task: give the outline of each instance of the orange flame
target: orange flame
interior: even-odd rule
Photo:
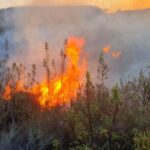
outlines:
[[[120,51],[113,51],[112,53],[112,57],[115,58],[119,58],[122,54],[122,52]]]
[[[11,98],[12,93],[21,92],[21,91],[25,91],[24,85],[23,81],[19,81],[21,80],[17,81],[14,87],[11,86],[11,82],[10,82],[6,85],[4,90],[3,97],[5,100],[10,100]]]
[[[111,50],[111,45],[110,45],[103,47],[103,52],[106,54],[111,54],[111,57],[114,58],[119,58],[122,54],[122,52],[120,51],[115,51]]]
[[[109,44],[107,47],[106,45],[103,49],[104,54],[105,53],[109,53],[110,52],[111,46]]]
[[[48,82],[45,80],[40,83],[33,86],[28,92],[30,92],[36,95],[38,103],[43,107],[45,108],[46,107],[50,108],[55,106],[59,104],[59,105],[68,104],[70,103],[76,98],[78,90],[83,82],[83,78],[85,75],[87,68],[87,63],[85,55],[83,48],[85,42],[84,39],[72,37],[68,39],[67,44],[64,51],[64,60],[65,58],[64,66],[65,66],[62,72],[56,76],[54,77]],[[11,92],[12,88],[10,86],[6,86],[5,91],[3,97],[9,99],[11,98]],[[22,82],[17,83],[17,84],[15,92],[22,91],[26,91],[22,85]]]
[[[6,84],[4,95],[3,93],[3,97],[5,100],[9,100],[11,97],[11,88],[9,84],[7,86]]]

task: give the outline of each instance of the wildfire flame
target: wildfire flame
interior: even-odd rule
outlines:
[[[61,73],[52,78],[48,81],[45,79],[38,84],[33,85],[30,89],[26,89],[22,86],[22,82],[18,82],[17,88],[16,88],[15,92],[23,91],[27,91],[32,93],[32,94],[36,95],[37,99],[37,101],[43,108],[47,107],[49,108],[54,107],[57,105],[69,104],[70,103],[76,98],[77,94],[78,91],[83,82],[83,79],[87,70],[87,62],[85,53],[83,49],[82,49],[85,43],[84,39],[80,38],[71,37],[69,38],[68,38],[66,46],[64,52],[64,69],[62,69]],[[5,90],[3,96],[7,100],[11,98],[12,89],[10,85],[6,85]]]
[[[5,100],[9,100],[11,97],[11,88],[9,84],[7,85],[6,85],[4,94],[3,95],[3,96]]]
[[[112,57],[117,58],[121,56],[122,54],[122,52],[120,51],[113,51],[112,53]]]
[[[109,53],[110,52],[111,46],[109,44],[107,47],[106,45],[103,49],[104,54],[105,53]]]
[[[114,58],[119,58],[122,54],[122,52],[120,51],[111,51],[111,45],[106,45],[108,46],[103,47],[103,53],[107,54],[111,54],[111,57]]]

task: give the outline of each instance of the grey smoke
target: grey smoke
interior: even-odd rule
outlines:
[[[113,83],[117,81],[121,78],[125,79],[129,74],[135,76],[140,69],[148,65],[150,58],[150,41],[149,43],[150,35],[150,10],[136,11],[123,12],[119,12],[112,14],[107,14],[98,8],[94,7],[85,6],[81,7],[65,6],[60,6],[56,7],[25,7],[9,9],[0,11],[0,18],[2,18],[0,24],[0,55],[2,55],[4,40],[7,36],[9,43],[10,62],[15,61],[20,61],[24,63],[28,66],[33,63],[37,63],[39,67],[41,64],[43,55],[44,43],[46,40],[50,46],[50,53],[52,57],[57,57],[61,48],[63,47],[63,43],[65,39],[69,36],[76,36],[82,37],[86,39],[86,46],[85,48],[89,54],[89,65],[94,78],[97,67],[97,62],[99,55],[103,48],[105,46],[109,44],[112,45],[112,50],[117,50],[122,51],[123,54],[120,58],[116,59],[111,58],[109,54],[105,56],[109,66],[110,66],[110,77],[109,84]]]

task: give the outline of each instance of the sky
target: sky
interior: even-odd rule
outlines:
[[[99,7],[108,11],[126,10],[132,10],[143,9],[150,8],[150,0],[0,0],[0,8],[4,8],[18,6],[27,6],[34,5],[32,6],[47,5],[81,5],[90,5]]]

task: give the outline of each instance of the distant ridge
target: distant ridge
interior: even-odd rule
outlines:
[[[12,28],[15,22],[14,19],[15,21],[17,16],[18,17],[19,15],[21,20],[25,18],[21,18],[21,16],[23,16],[27,14],[28,16],[30,13],[30,17],[32,17],[34,15],[42,15],[44,19],[47,14],[48,14],[51,16],[55,16],[55,18],[64,18],[61,16],[74,15],[74,14],[79,17],[80,15],[86,17],[92,17],[89,15],[94,14],[105,14],[105,12],[97,7],[91,6],[51,6],[35,7],[31,6],[33,7],[12,7],[4,9],[0,9],[0,33],[4,32]],[[42,19],[41,17],[40,19]]]
[[[17,18],[19,15],[20,19],[26,19],[24,18],[20,18],[25,14],[30,15],[31,18],[33,15],[37,15],[38,18],[38,14],[39,15],[43,17],[39,19],[44,19],[49,13],[50,19],[52,15],[54,17],[62,20],[65,15],[66,17],[71,15],[78,19],[90,19],[96,16],[103,15],[109,15],[107,16],[116,15],[131,16],[135,15],[139,15],[139,17],[141,17],[146,14],[148,14],[150,13],[150,9],[143,10],[127,11],[118,11],[114,13],[107,13],[103,10],[95,6],[69,6],[63,5],[65,6],[43,6],[19,7],[12,7],[4,9],[0,9],[0,34],[14,27],[14,23],[17,15]],[[49,19],[48,17],[47,19]]]

